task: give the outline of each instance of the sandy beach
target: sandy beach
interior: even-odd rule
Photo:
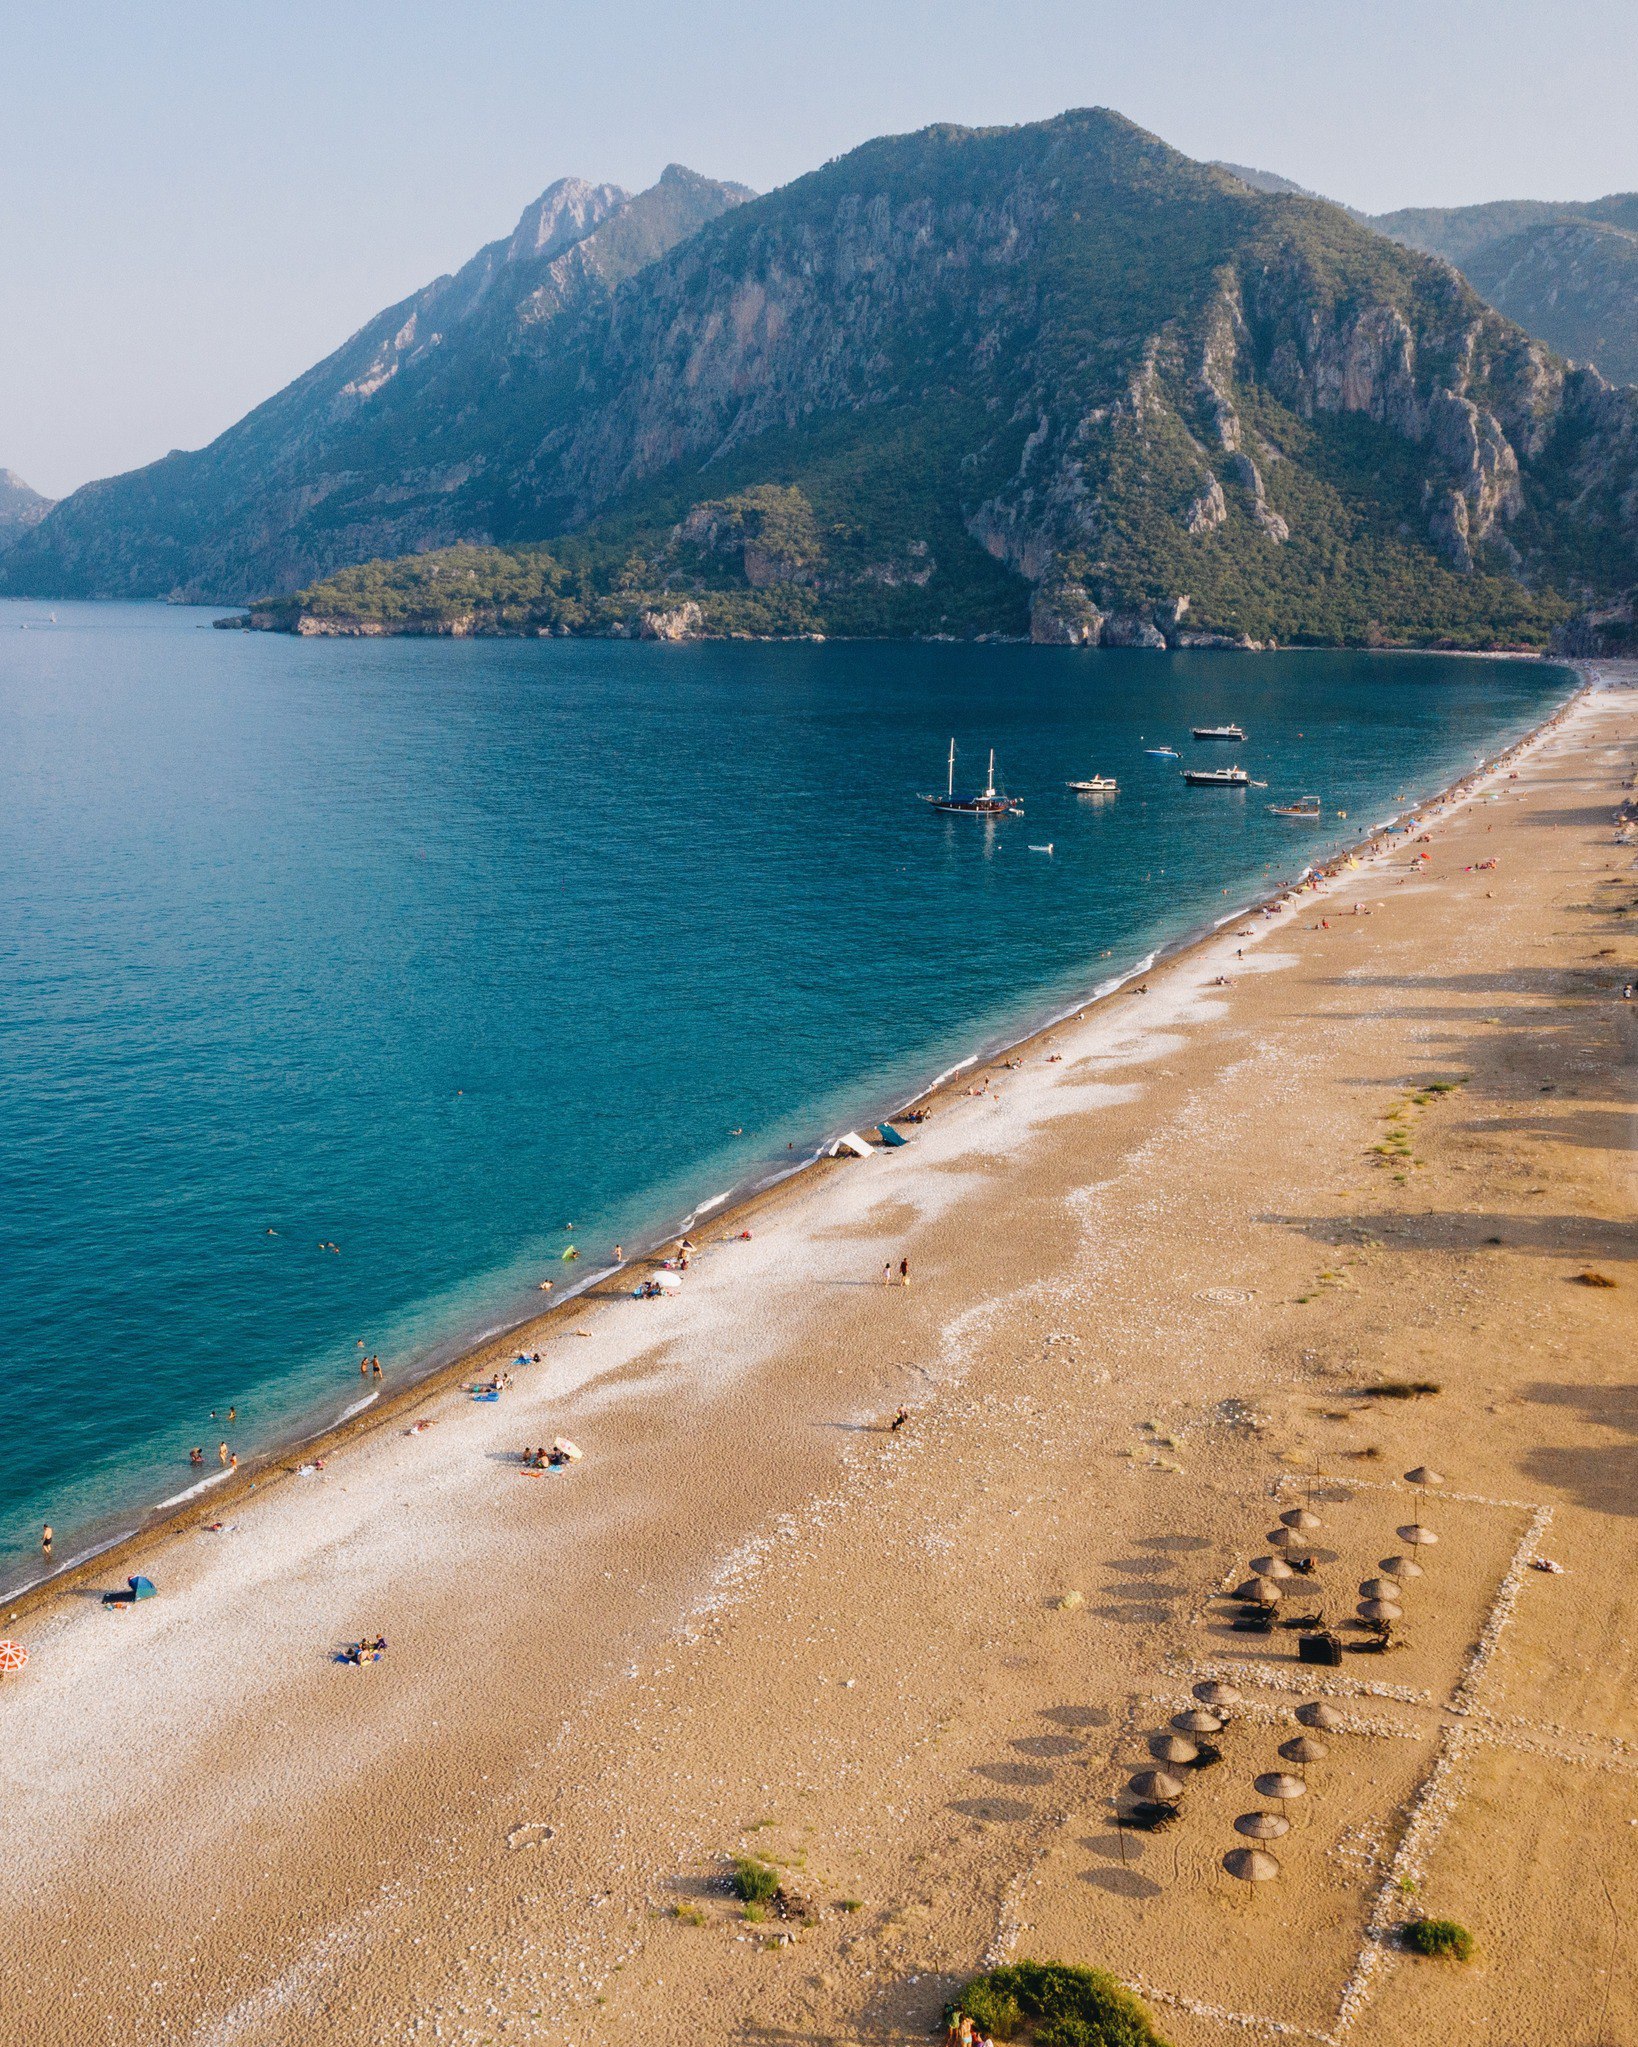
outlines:
[[[701,1251],[675,1299],[599,1298],[538,1325],[496,1404],[445,1382],[361,1423],[320,1469],[201,1501],[198,1516],[16,1613],[28,1672],[0,1686],[0,1938],[8,2041],[139,2043],[877,2041],[926,2038],[950,1993],[982,1965],[1028,1955],[1104,1966],[1143,1992],[1176,2047],[1243,2039],[1412,2047],[1435,2039],[1614,2047],[1638,2025],[1638,1453],[1633,1174],[1638,872],[1614,821],[1638,761],[1638,676],[1605,663],[1601,682],[1495,775],[1274,916],[1252,916],[944,1093],[908,1148],[826,1167],[695,1233]],[[1288,1633],[1236,1633],[1222,1601],[1286,1509],[1307,1503],[1322,1519],[1315,1599],[1340,1620],[1413,1521],[1436,1530],[1394,1649],[1309,1670]],[[1245,1698],[1165,1833],[1116,1834],[1112,1799],[1210,1677],[1230,1677]],[[1304,1701],[1327,1697],[1345,1716],[1292,1808],[1277,1882],[1237,1886],[1220,1867]],[[734,1854],[777,1863],[807,1919],[748,1921],[722,1880]],[[1422,1910],[1472,1928],[1476,1959],[1440,1965],[1402,1953],[1397,1929]],[[525,1472],[519,1452],[564,1433],[586,1450],[564,1473]],[[161,1593],[126,1613],[99,1604],[134,1569]],[[362,1633],[388,1637],[382,1662],[351,1669],[336,1652]],[[1401,1475],[1422,1465],[1443,1478],[1422,1496]]]

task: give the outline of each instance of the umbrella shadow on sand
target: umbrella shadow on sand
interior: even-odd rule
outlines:
[[[1626,1434],[1628,1442],[1592,1446],[1542,1445],[1522,1459],[1521,1470],[1533,1480],[1567,1494],[1580,1505],[1604,1513],[1626,1517],[1638,1516],[1638,1386],[1630,1383],[1607,1386],[1571,1385],[1542,1382],[1525,1389],[1522,1397],[1536,1403],[1575,1411],[1586,1428]]]

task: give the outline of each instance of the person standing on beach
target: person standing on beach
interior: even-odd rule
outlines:
[[[906,1288],[910,1283],[910,1270],[907,1258],[901,1258],[899,1269],[899,1283]]]
[[[883,1285],[891,1285],[893,1281],[893,1267],[891,1261],[884,1264],[883,1277]]]

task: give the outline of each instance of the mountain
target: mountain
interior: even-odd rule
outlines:
[[[53,507],[53,501],[36,492],[10,469],[0,469],[0,551],[9,548],[26,532],[39,523]]]
[[[611,185],[561,179],[525,210],[512,234],[483,248],[465,265],[377,316],[339,349],[200,451],[183,453],[75,492],[6,568],[9,586],[35,595],[229,598],[296,588],[342,563],[460,538],[471,530],[462,502],[505,445],[507,424],[521,427],[513,460],[532,447],[530,390],[552,353],[557,328],[749,192],[672,165],[652,188],[634,197]]]
[[[730,205],[644,263],[553,288],[538,332],[504,321],[505,343],[453,377],[418,327],[343,423],[346,458],[326,452],[322,498],[245,480],[223,491],[224,444],[260,431],[255,413],[189,468],[189,525],[152,495],[167,463],[68,499],[0,572],[16,588],[108,587],[262,598],[254,619],[308,630],[1024,634],[1047,640],[1146,645],[1281,640],[1541,645],[1590,596],[1618,595],[1638,580],[1638,396],[1566,365],[1483,302],[1452,268],[1376,234],[1334,206],[1189,160],[1110,111],[1082,110],[1024,128],[940,128],[872,142],[765,197]],[[341,569],[282,602],[320,539]],[[311,424],[336,399],[334,371],[308,399],[275,399]],[[395,343],[407,317],[366,331]]]
[[[1454,263],[1494,307],[1571,359],[1591,363],[1616,382],[1638,383],[1638,192],[1583,203],[1501,202],[1450,209],[1411,209],[1376,217],[1370,224],[1396,240]]]

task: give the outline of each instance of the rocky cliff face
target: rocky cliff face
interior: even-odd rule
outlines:
[[[1412,209],[1378,217],[1370,224],[1396,240],[1454,263],[1491,305],[1564,356],[1592,365],[1613,382],[1638,383],[1638,192],[1578,203],[1508,202],[1454,209]]]

